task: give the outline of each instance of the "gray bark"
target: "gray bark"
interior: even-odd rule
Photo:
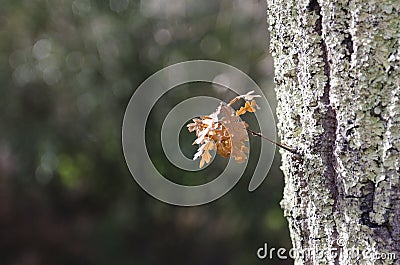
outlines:
[[[400,264],[400,76],[400,0],[371,1],[367,0],[334,1],[324,0],[267,0],[269,26],[271,34],[271,51],[274,58],[276,90],[278,102],[277,112],[279,133],[283,143],[299,149],[299,157],[282,149],[282,167],[285,177],[284,197],[281,203],[288,221],[293,246],[299,253],[306,251],[295,260],[295,264]],[[379,256],[370,256],[372,252]]]

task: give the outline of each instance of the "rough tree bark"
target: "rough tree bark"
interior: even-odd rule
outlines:
[[[295,264],[400,264],[400,57],[400,0],[337,0],[267,0],[269,26],[271,34],[271,50],[274,57],[276,90],[278,102],[278,128],[282,142],[299,149],[300,157],[282,150],[282,167],[285,177],[284,197],[281,203],[289,223],[293,247],[304,254],[295,259]]]

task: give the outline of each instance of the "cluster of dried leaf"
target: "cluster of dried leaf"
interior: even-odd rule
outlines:
[[[197,138],[193,144],[198,144],[199,146],[197,152],[194,156],[193,161],[200,157],[200,168],[204,166],[205,163],[209,163],[211,159],[210,150],[217,150],[217,153],[226,158],[232,156],[238,163],[242,163],[247,159],[247,155],[249,151],[246,145],[248,141],[248,137],[246,128],[247,124],[240,119],[239,116],[247,112],[254,112],[257,110],[253,107],[258,107],[253,99],[261,95],[250,95],[255,91],[250,91],[249,93],[242,95],[236,97],[229,102],[229,104],[221,103],[215,112],[207,116],[193,119],[193,123],[187,125],[189,132],[195,131]],[[240,99],[245,99],[245,105],[235,112],[234,111],[231,106]]]

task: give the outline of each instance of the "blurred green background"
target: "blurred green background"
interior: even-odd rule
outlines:
[[[258,260],[256,250],[266,242],[271,247],[290,247],[287,224],[279,205],[282,196],[283,178],[279,168],[280,158],[278,152],[269,175],[259,189],[251,193],[246,190],[256,161],[259,139],[250,139],[253,149],[245,175],[231,192],[217,201],[203,206],[186,208],[167,205],[149,196],[134,182],[124,161],[121,143],[121,126],[125,108],[136,87],[153,73],[171,64],[193,59],[209,59],[231,64],[251,76],[263,90],[274,109],[273,74],[272,58],[268,52],[268,36],[266,22],[266,9],[264,1],[250,0],[197,1],[193,0],[58,0],[1,0],[0,17],[0,265],[73,264],[292,264],[292,260]],[[232,93],[217,93],[215,89],[178,87],[159,101],[153,113],[166,113],[178,102],[195,94],[215,96],[225,100],[232,99]],[[164,172],[174,172],[174,168],[165,157],[159,144],[161,119],[150,117],[148,128],[149,152],[158,169]],[[180,137],[184,153],[191,157],[197,147],[191,146],[194,136],[182,129]],[[177,177],[184,179],[193,173],[188,172]]]

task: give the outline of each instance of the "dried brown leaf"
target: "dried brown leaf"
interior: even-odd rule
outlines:
[[[193,119],[193,123],[187,125],[189,132],[196,132],[197,139],[195,140],[193,144],[198,144],[199,148],[194,156],[193,161],[200,157],[200,168],[211,161],[210,150],[217,150],[217,153],[223,157],[233,157],[239,164],[245,161],[249,152],[247,145],[248,141],[248,136],[246,128],[248,125],[239,118],[239,116],[247,112],[255,112],[258,107],[253,99],[260,96],[251,94],[255,91],[251,91],[248,93],[234,98],[229,104],[221,103],[215,112],[207,116],[203,116],[199,119]],[[235,112],[231,107],[232,104],[241,99],[246,100],[245,105]]]
[[[243,95],[240,95],[231,100],[228,105],[231,106],[237,101],[240,99],[245,99],[243,100],[250,101],[254,99],[254,98],[261,97],[260,95],[251,95],[255,92],[253,91],[255,90],[251,91]]]

